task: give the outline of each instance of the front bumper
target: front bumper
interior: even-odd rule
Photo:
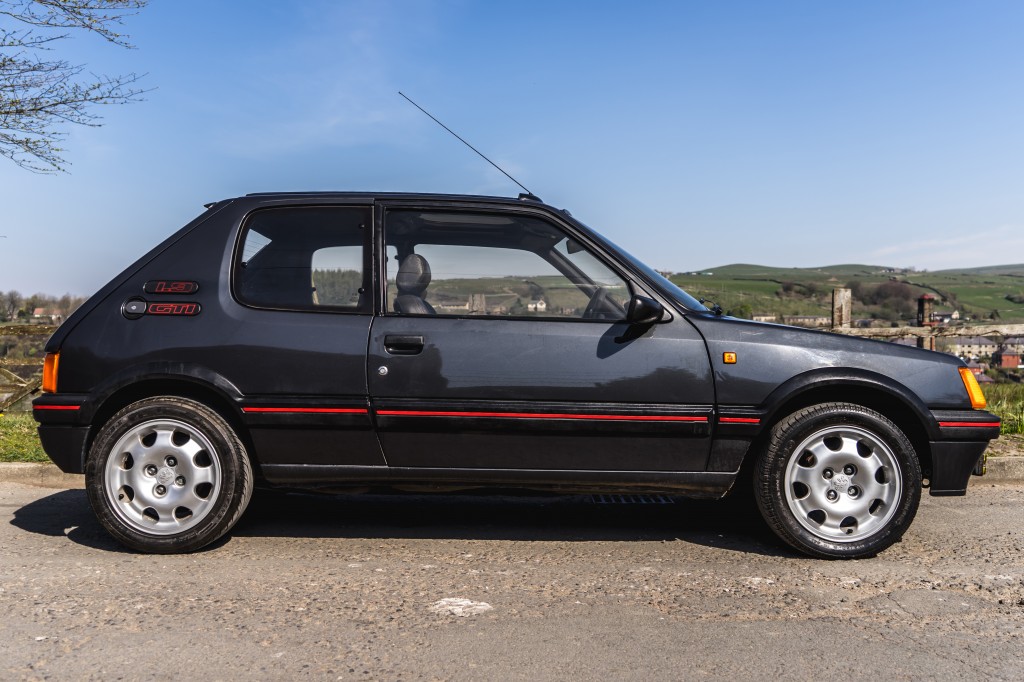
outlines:
[[[930,474],[930,494],[934,496],[951,496],[964,495],[971,475],[983,473],[982,459],[989,442],[999,436],[1001,422],[998,416],[985,411],[974,410],[970,411],[934,411],[933,415],[936,421],[938,437],[930,442],[932,467]]]

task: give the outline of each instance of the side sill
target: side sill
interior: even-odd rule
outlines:
[[[480,469],[416,468],[406,467],[264,464],[261,468],[265,479],[271,483],[288,486],[311,487],[326,487],[340,483],[372,483],[384,485],[398,485],[412,483],[459,484],[468,487],[508,487],[539,490],[553,490],[579,492],[611,492],[679,494],[697,498],[721,498],[730,488],[739,472],[647,472]]]

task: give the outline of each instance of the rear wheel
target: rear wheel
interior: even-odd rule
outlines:
[[[252,493],[253,479],[250,462],[241,441],[222,417],[205,405],[188,399],[165,396],[139,401],[124,408],[103,425],[92,445],[86,463],[86,486],[90,502],[101,523],[117,539],[128,546],[145,552],[168,553],[193,551],[217,539],[233,527],[247,505]]]
[[[755,489],[758,505],[765,519],[776,534],[798,550],[813,556],[831,558],[858,558],[872,556],[900,539],[915,516],[921,493],[921,471],[913,446],[897,426],[878,412],[854,404],[828,403],[802,409],[773,426],[769,444],[757,461]]]

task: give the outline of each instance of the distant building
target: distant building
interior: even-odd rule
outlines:
[[[969,358],[979,358],[985,356],[990,356],[997,351],[999,347],[994,340],[985,337],[977,336],[954,336],[944,340],[943,345],[945,351],[960,357]]]
[[[922,327],[927,327],[934,326],[938,323],[933,319],[933,312],[935,297],[929,294],[924,294],[918,300],[917,326]]]
[[[977,377],[984,374],[985,370],[988,370],[988,365],[984,363],[978,363],[973,361],[967,362],[967,366],[973,374]]]
[[[788,325],[798,326],[812,328],[831,327],[831,318],[827,316],[783,316],[783,322]]]
[[[779,316],[773,313],[754,313],[752,316],[752,320],[756,322],[766,322],[773,323],[778,322]]]
[[[60,324],[63,320],[63,315],[57,310],[38,307],[34,309],[32,315],[32,321],[42,324]]]
[[[1014,351],[1001,349],[992,354],[992,365],[997,368],[1004,369],[1017,369],[1022,367],[1021,360],[1021,353]]]
[[[1019,336],[1005,338],[1002,347],[1008,350],[1024,354],[1024,337]]]
[[[547,309],[547,304],[542,298],[535,301],[532,301],[527,304],[527,310],[530,312],[545,312]]]

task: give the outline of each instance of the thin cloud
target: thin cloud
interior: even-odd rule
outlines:
[[[917,240],[886,246],[871,252],[872,259],[882,264],[901,266],[911,266],[932,269],[942,269],[1016,263],[1024,260],[1024,227],[1017,225],[1004,225],[984,230],[969,230],[956,234],[923,233]]]

